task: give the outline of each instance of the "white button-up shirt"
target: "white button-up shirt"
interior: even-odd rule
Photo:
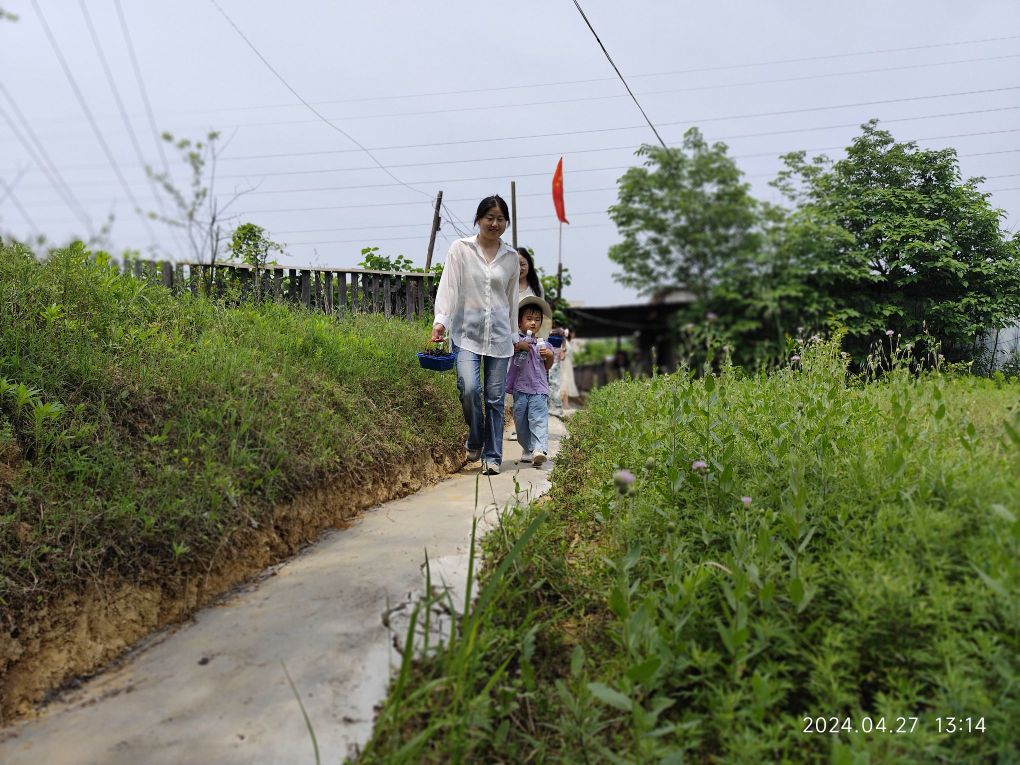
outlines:
[[[516,251],[501,241],[495,257],[491,263],[487,261],[477,241],[477,235],[457,240],[452,244],[446,259],[436,297],[434,323],[444,324],[455,345],[480,355],[503,358],[513,356],[512,334],[517,328],[519,277],[520,267]]]

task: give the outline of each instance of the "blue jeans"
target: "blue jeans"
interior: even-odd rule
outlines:
[[[504,398],[506,378],[510,359],[479,355],[453,345],[456,356],[457,383],[468,432],[467,450],[482,448],[482,461],[498,464],[502,462],[502,450],[504,419]],[[484,376],[484,411],[483,406],[483,372]]]
[[[516,391],[513,395],[513,414],[517,430],[518,440],[523,450],[529,452],[540,451],[548,453],[548,396],[544,394],[529,394]]]

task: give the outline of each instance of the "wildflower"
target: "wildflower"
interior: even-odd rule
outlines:
[[[752,503],[752,498],[749,496],[741,496],[740,500],[744,507],[750,507]]]
[[[705,317],[707,322],[712,323],[718,320],[718,315],[713,312],[708,312]]]
[[[700,459],[693,461],[691,469],[696,472],[703,472],[708,469],[708,465],[706,461]]]
[[[813,343],[820,343],[821,341],[821,337],[817,334],[813,334],[815,335],[812,335],[809,341]]]
[[[851,358],[849,353],[845,351],[841,351],[840,355],[842,359],[847,359]]]
[[[891,337],[895,334],[893,329],[887,329],[885,333],[887,337]]]
[[[685,332],[693,332],[696,326],[692,323],[686,323],[683,328]]]
[[[618,491],[622,494],[626,494],[634,484],[635,478],[633,474],[628,470],[623,469],[614,472],[613,477]]]
[[[798,355],[793,355],[791,358],[791,362],[796,363],[800,361],[801,359],[802,358]]]

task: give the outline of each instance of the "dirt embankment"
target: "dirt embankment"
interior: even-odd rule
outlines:
[[[147,581],[128,582],[116,576],[97,582],[86,592],[73,593],[22,616],[14,627],[0,626],[0,726],[33,712],[35,705],[50,692],[74,678],[95,672],[151,632],[188,618],[197,609],[317,539],[327,529],[345,527],[362,510],[412,493],[460,468],[464,453],[460,447],[415,464],[413,474],[409,466],[359,488],[336,484],[324,485],[274,509],[273,524],[239,530],[218,554],[207,571],[199,571],[181,582],[161,582],[158,571]]]

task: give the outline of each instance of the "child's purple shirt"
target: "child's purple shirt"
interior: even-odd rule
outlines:
[[[515,352],[510,360],[506,383],[506,391],[510,393],[519,392],[529,394],[548,394],[548,375],[545,365],[538,352],[536,343],[531,343],[526,356],[518,363],[519,352]],[[517,332],[512,339],[515,344],[520,342],[526,337]]]

